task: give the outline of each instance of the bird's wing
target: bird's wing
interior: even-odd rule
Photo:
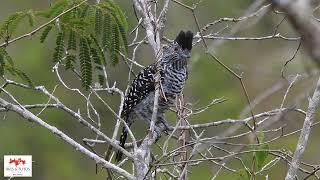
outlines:
[[[150,92],[154,91],[155,87],[154,82],[154,76],[156,72],[156,68],[155,64],[152,64],[147,67],[146,67],[142,70],[140,72],[137,76],[133,81],[125,97],[123,106],[123,110],[121,115],[122,117],[126,117],[136,105],[142,101]]]

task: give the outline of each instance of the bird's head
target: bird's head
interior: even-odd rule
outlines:
[[[186,64],[186,60],[191,57],[192,42],[193,38],[193,34],[191,31],[183,32],[185,31],[180,31],[175,40],[171,43],[168,46],[164,47],[163,56],[163,61],[166,63],[175,64],[179,61],[185,62]]]

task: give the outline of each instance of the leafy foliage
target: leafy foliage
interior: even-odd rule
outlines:
[[[56,44],[55,51],[53,57],[53,61],[56,62],[61,62],[63,59],[65,50],[64,41],[64,32],[60,32],[57,37],[56,40]]]
[[[41,37],[40,38],[40,42],[43,43],[46,39],[49,33],[52,29],[52,26],[47,26],[43,31]]]
[[[104,0],[97,4],[85,4],[64,15],[63,17],[59,18],[59,26],[50,25],[44,29],[39,41],[43,42],[45,40],[48,34],[53,28],[50,27],[57,27],[56,47],[53,57],[53,61],[63,63],[67,69],[76,69],[77,58],[79,61],[81,78],[83,87],[88,89],[92,83],[94,75],[101,86],[105,80],[103,74],[103,68],[106,64],[106,57],[107,53],[112,66],[115,65],[119,62],[119,52],[123,50],[125,54],[128,51],[127,36],[128,25],[124,14],[119,7],[112,0]],[[43,17],[50,18],[54,17],[61,13],[65,10],[71,8],[76,4],[71,0],[59,0],[49,10],[40,12],[37,14]]]
[[[4,74],[4,68],[5,64],[3,55],[0,54],[0,76],[3,76]]]
[[[66,60],[66,67],[67,71],[69,69],[74,69],[75,68],[74,65],[76,61],[76,56],[74,55],[67,55]]]
[[[92,66],[91,62],[89,45],[87,39],[81,37],[79,45],[80,47],[80,51],[79,55],[81,72],[82,78],[82,85],[88,90],[92,82]]]
[[[41,44],[45,41],[50,33],[56,33],[55,45],[56,44],[53,55],[53,62],[58,62],[66,66],[66,70],[75,70],[79,69],[81,76],[83,86],[87,89],[92,85],[94,79],[102,85],[105,81],[103,73],[104,67],[107,63],[106,59],[110,59],[111,65],[116,65],[119,61],[119,55],[120,51],[127,52],[128,48],[127,38],[128,24],[125,16],[118,5],[111,0],[102,0],[98,3],[93,3],[89,1],[76,8],[72,8],[82,2],[81,0],[58,0],[53,3],[49,9],[42,11],[34,11],[32,10],[17,12],[7,18],[0,27],[0,40],[5,41],[11,39],[19,24],[26,20],[30,26],[34,26],[35,22],[35,18],[46,18],[51,19],[60,16],[57,20],[44,26],[40,38]],[[4,75],[6,71],[21,78],[31,84],[32,82],[25,73],[14,67],[13,62],[9,55],[6,53],[5,49],[1,49],[0,56],[0,76]]]
[[[24,11],[16,12],[8,17],[1,25],[0,28],[0,40],[8,40],[13,34],[22,20],[25,18],[29,18],[28,19],[30,26],[33,26],[34,22],[34,18],[35,16],[33,11],[31,10],[27,11]]]
[[[19,77],[24,81],[31,87],[35,86],[33,84],[33,83],[26,73],[25,73],[14,66],[14,64],[11,58],[7,52],[4,48],[0,48],[0,76],[2,76],[6,73],[4,72],[8,72],[13,76],[17,76]]]
[[[102,21],[103,17],[100,9],[98,9],[96,10],[95,21],[95,31],[97,32],[94,32],[98,35],[100,35],[102,28]]]
[[[110,3],[109,6],[104,5],[100,5],[101,11],[105,12],[103,18],[103,28],[102,45],[104,49],[108,49],[109,50],[110,58],[112,65],[116,65],[118,62],[118,52],[119,52],[122,46],[126,52],[128,46],[127,42],[126,35],[128,27],[127,23],[125,19],[124,15],[119,8],[119,7],[112,3]]]
[[[245,169],[240,169],[238,172],[238,180],[250,180],[250,176],[249,172]]]
[[[268,150],[270,149],[268,144],[264,144],[257,146],[255,149],[260,151],[255,153],[256,158],[256,162],[258,169],[261,169],[263,166],[265,162],[268,157]],[[264,141],[264,134],[263,132],[259,132],[257,135],[257,139],[258,138],[260,143],[263,143]]]
[[[51,7],[51,8],[45,11],[40,11],[36,14],[39,16],[42,16],[47,18],[51,18],[56,16],[65,10],[65,7],[69,5],[70,3],[70,1],[68,0],[58,0],[60,1],[56,1]]]
[[[68,46],[68,50],[76,50],[77,48],[76,35],[74,31],[72,30],[70,30],[69,37]]]
[[[120,52],[120,45],[119,40],[120,42],[119,35],[119,30],[117,26],[112,26],[110,47],[109,49],[110,51],[110,56],[112,64],[114,65],[118,63],[118,56],[117,54],[119,50]]]
[[[257,149],[262,151],[256,153],[256,157],[257,163],[258,168],[261,169],[263,167],[264,163],[266,160],[268,156],[269,145],[268,144],[264,144],[259,146],[258,147]]]

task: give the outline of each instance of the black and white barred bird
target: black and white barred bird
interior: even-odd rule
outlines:
[[[161,135],[161,132],[168,127],[164,115],[165,111],[175,103],[176,95],[181,93],[188,77],[187,64],[187,60],[190,56],[192,47],[193,33],[190,31],[185,32],[181,31],[176,38],[175,41],[163,47],[163,56],[160,62],[160,71],[161,79],[160,81],[163,95],[159,97],[158,109],[157,114],[157,119],[155,123],[155,129],[158,139]],[[152,64],[142,70],[133,81],[126,95],[121,116],[126,122],[129,127],[131,126],[135,119],[142,119],[150,123],[152,115],[154,102],[155,88],[155,84],[156,64]],[[120,139],[120,144],[123,148],[127,138],[127,129],[123,127]],[[116,156],[117,161],[121,160],[122,156],[121,152],[118,152]]]

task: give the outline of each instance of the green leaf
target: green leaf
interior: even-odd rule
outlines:
[[[105,76],[100,74],[98,76],[98,81],[101,86],[103,86],[103,85],[105,82]]]
[[[120,50],[120,40],[121,42],[119,34],[118,26],[114,25],[112,25],[112,31],[111,36],[110,49],[109,47],[110,52],[110,56],[112,65],[116,65],[119,61],[118,57],[118,53]]]
[[[101,66],[102,65],[102,61],[99,55],[98,54],[97,50],[96,49],[91,47],[90,49],[90,53],[92,57],[93,62],[97,65],[95,66]]]
[[[119,26],[119,29],[121,36],[122,43],[126,52],[128,52],[128,46],[127,37],[127,33],[125,29],[124,30],[123,26]]]
[[[263,150],[259,152],[256,152],[256,160],[258,168],[261,169],[263,167],[264,163],[266,160],[268,156],[269,145],[268,144],[264,144],[259,146],[258,145],[257,150]]]
[[[66,60],[66,70],[70,69],[74,69],[74,65],[76,61],[76,56],[74,55],[69,55],[71,54],[67,55]]]
[[[53,61],[56,62],[61,62],[63,58],[65,53],[64,40],[64,33],[63,31],[59,33],[56,39],[56,44],[55,51],[53,57]]]
[[[256,135],[260,143],[264,142],[264,138],[265,138],[264,132],[260,131],[256,133]]]
[[[49,33],[52,29],[52,26],[47,26],[43,31],[40,37],[40,42],[43,43],[46,39]]]
[[[0,76],[1,78],[4,74],[4,70],[5,64],[4,58],[2,54],[0,54]]]
[[[90,27],[90,23],[83,20],[84,19],[78,18],[74,18],[72,19],[68,22],[70,26],[75,27],[73,28],[84,29],[84,30],[89,27]]]
[[[244,169],[240,169],[238,172],[238,179],[241,180],[250,180],[250,174]]]
[[[34,84],[27,74],[19,70],[16,71],[16,72],[19,77],[26,82],[27,82],[27,83],[30,87],[34,87]]]
[[[0,27],[0,38],[2,38],[6,35],[7,36],[11,36],[16,29],[19,24],[24,17],[25,17],[26,13],[24,12],[16,12],[8,17],[5,21]]]
[[[0,55],[2,55],[4,60],[10,64],[12,66],[14,66],[14,63],[12,59],[5,49],[4,48],[0,48]]]
[[[36,15],[41,16],[48,18],[54,17],[58,15],[63,12],[63,11],[68,4],[70,2],[67,0],[59,0],[55,2],[51,7],[51,8],[45,11],[40,11],[36,13]]]
[[[90,6],[89,5],[85,5],[87,6],[84,6],[83,10],[80,16],[81,18],[85,18],[86,17]]]
[[[128,23],[125,16],[123,12],[118,5],[114,5],[116,12],[116,13],[118,16],[120,20],[122,28],[123,27],[126,33],[128,30]]]
[[[99,56],[101,60],[103,65],[107,64],[106,63],[105,60],[105,56],[103,52],[103,48],[100,47],[102,46],[100,46],[98,41],[92,34],[90,37],[93,43],[92,42],[91,46],[96,49]]]
[[[126,32],[128,31],[128,23],[124,14],[120,7],[117,5],[112,1],[108,1],[103,5],[101,7],[109,11],[118,22],[118,25],[123,27]]]
[[[86,90],[88,90],[92,82],[92,66],[91,62],[89,46],[87,40],[88,39],[82,38],[81,37],[79,46],[80,48],[79,58],[80,60],[80,66],[82,82],[82,86],[85,87]]]
[[[26,13],[29,23],[30,26],[34,26],[34,23],[35,15],[33,10],[30,10]]]
[[[32,81],[28,76],[27,74],[20,70],[12,66],[5,66],[5,70],[9,71],[11,74],[19,77],[24,81],[31,87],[34,87],[34,83]]]
[[[68,44],[68,50],[76,50],[77,48],[76,42],[77,44],[76,39],[76,35],[74,31],[72,30],[70,30]]]
[[[77,13],[78,9],[73,9],[73,10],[65,14],[61,17],[58,19],[61,20],[62,23],[67,23],[71,20],[75,18],[79,18],[77,17]]]
[[[111,16],[108,14],[107,14],[104,16],[103,27],[102,44],[103,49],[110,48],[110,41],[112,29],[111,28]]]
[[[91,57],[92,55],[92,60],[95,64],[95,74],[97,74],[98,81],[100,85],[103,85],[105,80],[105,78],[103,74],[103,61],[99,55],[98,51],[100,51],[100,49],[96,49],[93,47],[91,47],[90,51]]]
[[[91,25],[90,28],[94,29],[95,27],[94,25],[96,21],[96,8],[95,10],[94,6],[89,6],[87,15],[87,19],[90,25]]]
[[[96,35],[100,35],[102,30],[102,17],[103,17],[100,9],[97,8],[96,10],[95,21],[95,31]]]

